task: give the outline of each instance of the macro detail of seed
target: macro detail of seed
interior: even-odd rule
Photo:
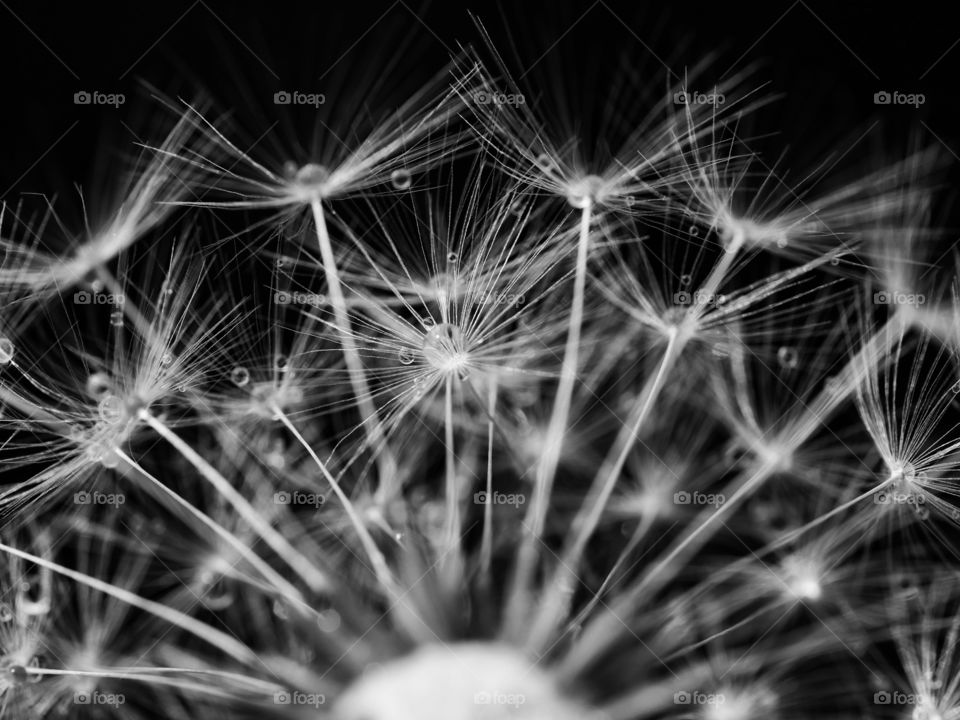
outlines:
[[[960,53],[949,8],[806,2],[785,8],[631,2],[422,3],[204,2],[202,8],[143,2],[121,16],[103,4],[0,3],[6,133],[0,202],[0,720],[960,720],[960,260],[956,247]]]

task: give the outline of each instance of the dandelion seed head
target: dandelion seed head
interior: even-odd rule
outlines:
[[[291,178],[291,193],[302,202],[307,203],[323,198],[327,192],[330,179],[330,172],[325,166],[315,163],[308,163],[296,169]]]
[[[338,699],[335,709],[337,717],[347,720],[445,720],[456,717],[465,720],[478,720],[503,714],[518,720],[577,720],[588,715],[579,704],[562,696],[552,678],[515,650],[506,646],[477,643],[458,643],[441,646],[424,646],[408,656],[382,664],[362,676]]]
[[[814,559],[795,555],[791,555],[784,559],[781,566],[784,581],[790,594],[796,599],[815,601],[821,598],[823,591],[821,582],[822,574],[822,568]]]
[[[572,208],[583,209],[602,203],[605,197],[606,189],[604,179],[597,175],[587,175],[569,184],[567,194],[567,199]]]
[[[422,350],[423,358],[430,366],[444,374],[453,374],[462,375],[468,370],[470,358],[466,348],[462,331],[457,325],[450,323],[440,323],[430,328],[424,335]]]

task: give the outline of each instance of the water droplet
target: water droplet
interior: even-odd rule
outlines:
[[[797,349],[789,346],[783,346],[778,349],[777,356],[779,364],[786,369],[793,369],[797,367],[799,359]]]
[[[12,361],[14,353],[14,346],[11,340],[6,337],[0,337],[0,365],[6,365]]]
[[[535,161],[537,165],[544,169],[548,170],[552,170],[554,168],[555,164],[550,156],[546,153],[542,153],[537,156]]]
[[[831,258],[830,263],[833,266],[838,266],[840,262],[840,260],[838,257],[835,257]]]
[[[281,354],[277,354],[274,359],[274,367],[277,372],[286,373],[289,369],[289,362],[287,356]]]
[[[29,674],[25,666],[19,665],[11,665],[8,669],[8,675],[12,683],[16,685],[20,685],[26,683],[29,678]]]
[[[953,385],[951,389],[954,395],[959,394],[960,394],[960,381],[959,381]]]
[[[103,422],[109,424],[115,424],[121,421],[124,416],[124,404],[120,398],[112,394],[107,394],[102,398],[98,404],[98,414]]]
[[[412,183],[412,177],[409,171],[401,169],[391,172],[391,182],[394,188],[401,191],[409,189]]]
[[[235,366],[230,373],[230,381],[239,387],[245,386],[249,383],[250,377],[249,372],[244,366]]]
[[[402,347],[398,354],[400,363],[404,365],[409,365],[413,363],[415,359],[415,355],[413,350],[407,347]]]
[[[101,398],[110,391],[112,383],[109,377],[106,373],[97,372],[90,375],[86,382],[86,391],[92,398],[97,399]]]
[[[160,359],[160,364],[165,367],[169,366],[173,363],[174,359],[174,355],[169,352],[165,352]]]
[[[328,609],[319,613],[317,618],[318,626],[322,632],[331,633],[336,631],[341,626],[341,618],[339,613],[333,609]]]
[[[451,264],[456,263],[458,259],[458,254],[455,252],[449,252],[447,255],[447,262]]]
[[[917,504],[915,507],[915,513],[918,519],[922,521],[929,519],[930,515],[930,511],[929,508],[921,504]]]
[[[116,469],[120,463],[120,458],[115,448],[111,448],[104,448],[102,452],[100,452],[98,460],[103,467],[107,469]]]
[[[283,256],[276,259],[276,267],[279,269],[284,267],[285,263]]]
[[[14,618],[14,614],[11,608],[5,603],[0,603],[0,622],[8,622]]]
[[[777,247],[782,249],[787,247],[788,241],[785,236],[781,236],[776,240]]]
[[[110,323],[113,327],[118,328],[123,327],[124,323],[124,316],[122,310],[115,310],[110,313]]]
[[[510,204],[509,211],[512,215],[520,217],[523,213],[523,204],[519,201],[515,201]]]
[[[681,286],[689,286],[692,280],[690,274],[685,274],[680,277],[680,282]]]
[[[274,601],[272,608],[273,614],[279,619],[285,621],[289,619],[289,612],[283,600],[278,599]]]
[[[691,236],[695,237],[699,235],[699,228],[695,225],[691,225],[688,232]]]
[[[423,345],[423,354],[426,361],[435,369],[448,370],[452,366],[460,364],[464,359],[463,337],[459,327],[450,323],[441,323],[430,329],[425,335]]]
[[[104,290],[105,286],[103,281],[98,278],[90,280],[89,284],[90,290],[95,294],[100,294]]]

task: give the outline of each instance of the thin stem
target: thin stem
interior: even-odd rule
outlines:
[[[7,545],[0,542],[0,551],[31,562],[76,582],[115,598],[129,605],[149,613],[207,642],[240,662],[253,665],[260,662],[257,655],[248,647],[231,636],[163,604],[142,597],[129,591],[88,575],[68,568],[43,558]]]
[[[319,247],[336,324],[339,331],[345,361],[356,402],[369,443],[376,456],[383,495],[382,500],[390,500],[398,490],[395,486],[397,477],[396,466],[386,442],[383,426],[372,400],[364,369],[353,334],[338,268],[332,246],[321,200],[317,198],[310,203],[316,227]]]
[[[543,451],[537,467],[533,501],[527,514],[528,521],[524,541],[519,551],[517,567],[508,616],[521,623],[521,606],[528,593],[538,553],[538,547],[546,518],[564,436],[567,429],[574,385],[577,377],[591,223],[593,203],[588,199],[581,213],[573,292],[567,337],[560,377],[550,420],[543,444]]]
[[[445,430],[444,434],[445,446],[445,469],[448,525],[447,529],[448,547],[452,548],[459,544],[461,526],[459,500],[456,472],[456,457],[454,449],[454,435],[452,397],[452,376],[447,376],[445,384],[445,397],[444,404]]]
[[[305,449],[326,479],[343,506],[360,539],[362,545],[373,566],[374,572],[384,589],[395,596],[399,594],[396,584],[392,577],[383,555],[357,513],[353,504],[343,491],[339,484],[284,412],[274,405],[274,411],[280,420],[301,446]]]
[[[314,592],[326,594],[331,590],[330,580],[312,562],[298,551],[275,529],[268,523],[232,485],[229,481],[160,420],[145,409],[141,409],[139,415],[150,427],[174,447],[214,488],[279,556],[285,560],[289,565]]]
[[[633,423],[623,427],[596,477],[590,492],[573,522],[573,537],[569,542],[557,567],[550,589],[545,592],[543,605],[529,637],[529,645],[535,652],[542,648],[566,614],[572,595],[559,590],[573,580],[586,546],[598,523],[613,491],[628,456],[665,383],[670,372],[686,343],[686,337],[674,327],[670,330],[669,340],[655,375],[649,379],[640,395]]]
[[[299,590],[283,577],[241,540],[164,484],[147,471],[121,449],[115,448],[114,453],[144,479],[222,539],[242,557],[268,581],[273,584],[276,591],[304,609],[310,610]]]
[[[489,387],[488,402],[488,433],[487,456],[486,491],[484,507],[484,526],[481,543],[481,577],[489,581],[492,556],[492,524],[493,516],[492,497],[493,453],[495,429],[495,414],[498,388],[495,375],[492,375]]]

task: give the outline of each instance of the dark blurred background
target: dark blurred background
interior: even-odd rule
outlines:
[[[8,201],[24,192],[61,193],[80,182],[86,190],[108,181],[138,139],[151,141],[170,116],[150,93],[193,99],[201,87],[240,117],[269,115],[272,93],[289,88],[329,94],[334,79],[376,73],[392,65],[391,84],[404,91],[435,74],[461,45],[481,42],[471,11],[482,19],[502,54],[524,58],[514,67],[537,66],[528,79],[551,77],[602,96],[614,77],[607,69],[636,68],[655,91],[665,90],[666,77],[682,78],[686,69],[713,53],[707,74],[722,78],[750,66],[756,68],[746,82],[780,98],[748,122],[750,134],[777,133],[761,143],[800,178],[824,154],[846,155],[841,164],[854,168],[879,157],[895,158],[910,146],[935,146],[949,162],[948,178],[957,178],[960,165],[960,106],[956,81],[960,67],[960,31],[947,4],[896,3],[886,7],[870,1],[721,2],[642,3],[610,0],[495,2],[329,2],[178,0],[154,3],[93,4],[26,0],[0,0],[0,58],[4,136],[0,177],[0,197]],[[875,105],[875,92],[923,93],[921,107]],[[121,107],[73,104],[78,91],[126,95]]]

